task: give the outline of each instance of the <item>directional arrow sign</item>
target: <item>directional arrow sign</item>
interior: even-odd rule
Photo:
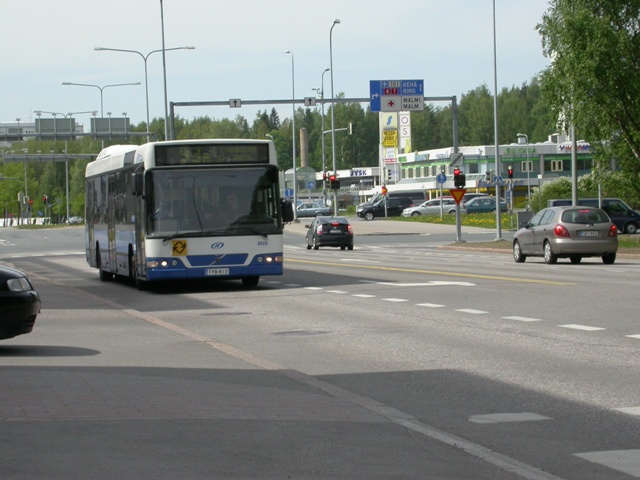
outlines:
[[[229,103],[231,108],[240,108],[242,103],[240,98],[235,98],[237,99],[230,99]]]

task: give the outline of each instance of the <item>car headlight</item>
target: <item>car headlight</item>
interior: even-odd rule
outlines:
[[[9,291],[16,292],[29,291],[33,289],[29,282],[26,278],[22,277],[23,278],[12,278],[7,280],[7,286]]]

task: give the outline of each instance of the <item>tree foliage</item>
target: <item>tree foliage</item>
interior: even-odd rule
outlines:
[[[541,76],[544,98],[554,114],[566,124],[573,122],[580,138],[586,139],[594,146],[602,168],[608,169],[612,157],[620,163],[621,170],[636,180],[636,192],[640,192],[640,185],[637,181],[640,171],[640,70],[640,0],[552,0],[548,9],[537,28],[541,34],[544,54],[551,59],[551,65]]]
[[[280,170],[293,168],[293,144],[292,119],[288,117],[281,120],[276,109],[269,110],[259,111],[251,122],[239,114],[233,119],[204,116],[187,119],[177,116],[174,121],[175,139],[208,138],[272,138],[276,148]],[[379,114],[360,104],[349,102],[336,102],[333,107],[325,103],[324,130],[331,131],[331,114],[334,107],[336,168],[343,169],[379,166]],[[500,143],[513,143],[518,132],[528,133],[531,143],[545,141],[555,127],[549,110],[542,100],[539,81],[535,77],[530,84],[524,83],[519,87],[505,88],[498,94]],[[484,84],[462,95],[458,105],[459,145],[494,144],[493,112],[493,96]],[[451,147],[453,142],[453,121],[451,104],[426,105],[425,110],[411,113],[412,138],[411,151]],[[50,211],[57,219],[66,216],[65,162],[31,162],[27,164],[28,190],[37,211],[43,210],[42,195],[49,195]],[[324,162],[327,170],[333,170],[333,157],[332,134],[323,134],[322,110],[319,105],[315,108],[299,107],[295,111],[297,167],[301,166],[301,145],[299,131],[304,128],[308,137],[308,165],[317,171],[321,171],[323,166],[322,144],[325,149]],[[17,193],[24,190],[24,166],[20,163],[0,163],[0,172],[7,180],[0,182],[0,203],[7,212],[17,214]],[[84,172],[87,160],[69,160],[70,215],[84,215]],[[6,150],[18,152],[39,153],[64,153],[65,141],[38,141],[33,138],[12,145]],[[80,140],[67,142],[68,153],[98,154],[102,147],[102,141],[84,137]],[[149,125],[154,139],[164,140],[164,118],[153,118]],[[125,143],[140,144],[147,141],[146,135],[129,137]],[[142,133],[147,131],[146,122],[131,126],[131,132]],[[104,142],[104,146],[125,142],[116,138]],[[341,92],[337,98],[345,98]],[[349,123],[353,131],[349,135]]]

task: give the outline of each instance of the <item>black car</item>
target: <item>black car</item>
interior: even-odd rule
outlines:
[[[5,339],[28,333],[32,331],[35,323],[37,314],[40,313],[41,303],[40,297],[25,274],[18,270],[0,265],[0,339]]]
[[[407,197],[399,197],[395,198],[381,199],[373,204],[369,202],[358,205],[356,211],[357,216],[369,221],[377,217],[385,217],[385,201],[386,203],[386,213],[388,217],[395,216],[400,216],[405,209],[414,206],[413,201]]]
[[[343,217],[327,217],[321,216],[314,219],[311,224],[306,225],[307,229],[306,238],[307,249],[313,249],[318,250],[320,246],[326,246],[339,247],[343,250],[348,249],[353,251],[353,230],[351,225],[347,219]]]

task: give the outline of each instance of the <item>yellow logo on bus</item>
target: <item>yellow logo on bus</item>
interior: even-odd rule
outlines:
[[[185,240],[172,240],[172,256],[183,256],[187,255],[187,241]]]

